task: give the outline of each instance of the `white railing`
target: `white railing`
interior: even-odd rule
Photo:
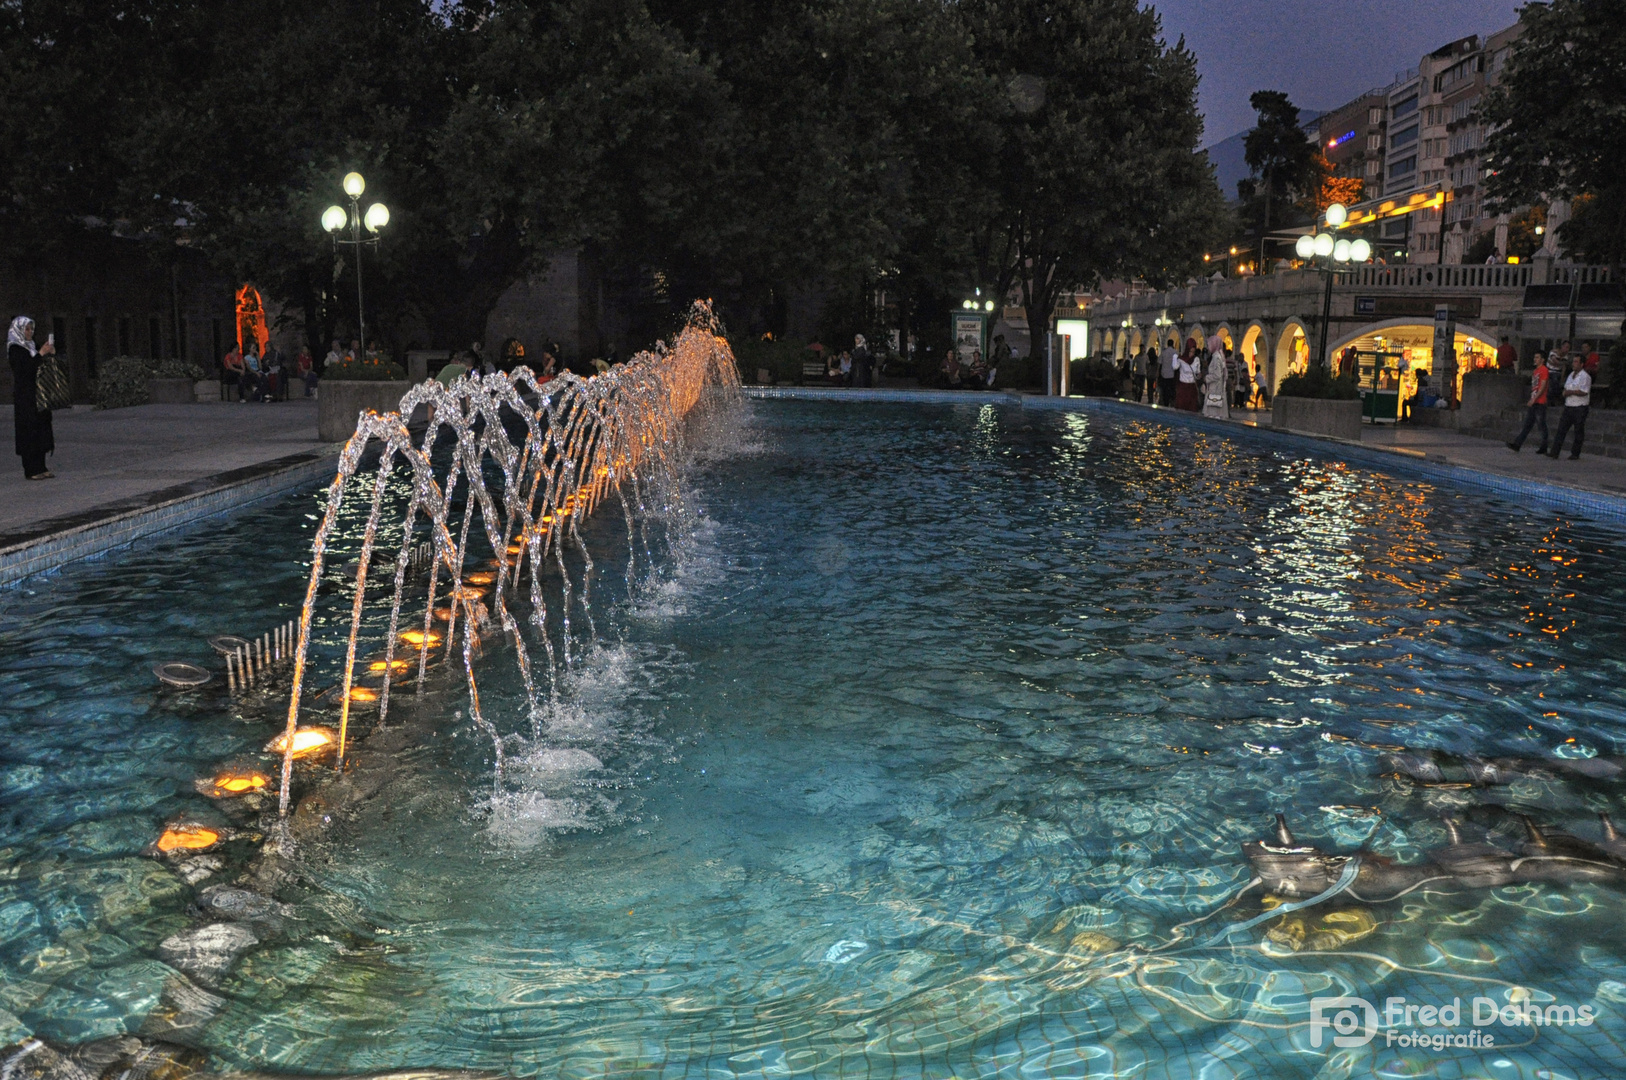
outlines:
[[[1337,290],[1364,289],[1419,291],[1460,290],[1483,293],[1495,291],[1521,291],[1530,284],[1608,283],[1613,280],[1610,267],[1555,263],[1545,275],[1537,264],[1512,265],[1362,265],[1338,280]],[[1179,309],[1206,304],[1229,303],[1301,292],[1319,292],[1323,285],[1319,271],[1293,270],[1220,281],[1204,281],[1194,285],[1161,292],[1130,293],[1099,304],[1092,309],[1096,319],[1167,309]]]
[[[1364,265],[1357,268],[1349,284],[1366,287],[1501,289],[1522,288],[1531,283],[1533,265],[1413,265],[1397,266]]]

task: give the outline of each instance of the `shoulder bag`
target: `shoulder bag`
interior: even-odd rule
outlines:
[[[41,412],[70,407],[72,403],[71,388],[66,372],[58,356],[52,354],[39,356],[36,372],[36,409]]]

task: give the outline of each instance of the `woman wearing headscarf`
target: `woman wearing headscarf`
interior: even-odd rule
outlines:
[[[19,315],[11,322],[8,332],[8,358],[13,376],[14,423],[16,453],[21,456],[25,478],[31,480],[51,479],[55,475],[46,469],[45,456],[55,451],[51,412],[38,406],[37,377],[40,355],[54,355],[54,345],[49,341],[41,348],[34,344],[35,323],[30,317]]]
[[[1228,372],[1223,347],[1217,343],[1209,358],[1204,384],[1203,414],[1208,417],[1225,419],[1229,417],[1228,398]]]
[[[1201,396],[1198,386],[1202,373],[1202,366],[1195,340],[1188,337],[1184,349],[1175,361],[1177,384],[1174,404],[1177,409],[1195,413],[1201,410]]]

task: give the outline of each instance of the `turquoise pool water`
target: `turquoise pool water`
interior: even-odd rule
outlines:
[[[688,480],[698,525],[630,604],[605,575],[596,648],[574,666],[538,740],[520,715],[521,687],[496,656],[481,671],[486,710],[503,717],[515,766],[494,790],[488,743],[457,723],[455,692],[400,707],[445,722],[400,761],[393,785],[304,848],[287,924],[236,964],[202,1038],[223,1067],[335,1073],[438,1064],[542,1076],[1616,1076],[1626,1026],[1626,890],[1603,883],[1415,894],[1385,906],[1332,902],[1295,927],[1340,932],[1293,951],[1294,930],[1268,922],[1225,948],[1155,952],[1182,922],[1208,914],[1251,877],[1238,848],[1285,812],[1304,842],[1413,860],[1444,842],[1443,813],[1515,845],[1510,806],[1593,839],[1597,810],[1622,811],[1624,785],[1538,776],[1502,788],[1426,787],[1380,774],[1380,745],[1539,759],[1622,752],[1625,566],[1614,529],[1254,443],[1102,413],[1036,415],[1018,409],[756,402],[726,435],[703,441]],[[318,498],[307,494],[0,595],[0,1042],[31,1032],[62,1043],[140,1027],[169,976],[154,945],[190,922],[191,889],[141,852],[168,814],[197,805],[193,777],[265,742],[273,717],[219,694],[159,692],[149,662],[208,659],[207,634],[268,629],[297,610]],[[1598,1011],[1590,1027],[1494,1028],[1494,1050],[1312,1045],[1310,999],[1342,995],[1423,1005],[1525,998]],[[1249,897],[1224,919],[1261,910]]]

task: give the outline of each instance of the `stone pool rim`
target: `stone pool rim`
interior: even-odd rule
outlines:
[[[0,536],[0,589],[18,584],[31,577],[123,548],[141,539],[176,530],[330,478],[341,445],[331,445],[225,471],[71,515],[43,521]]]

